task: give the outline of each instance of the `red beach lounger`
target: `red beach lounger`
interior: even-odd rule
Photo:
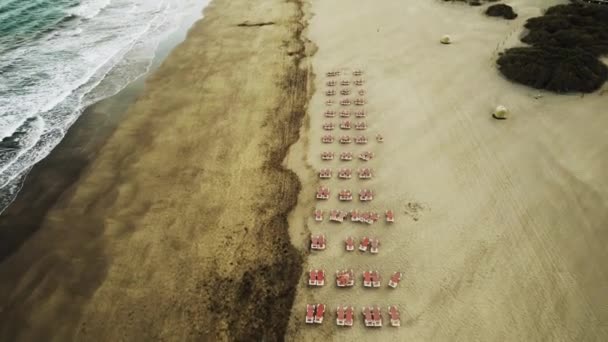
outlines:
[[[325,305],[323,304],[317,304],[316,307],[316,311],[314,321],[314,323],[320,324],[323,322],[323,318],[325,309]]]
[[[316,286],[317,284],[317,271],[315,270],[310,270],[309,273],[309,277],[308,284],[311,286]]]
[[[400,325],[400,313],[398,309],[395,305],[391,305],[390,307],[389,305],[388,311],[389,313],[391,326],[395,327],[399,327]]]
[[[375,305],[372,310],[372,315],[375,327],[381,327],[382,325],[382,317],[380,309],[377,305]]]
[[[391,277],[388,284],[391,288],[396,288],[401,280],[402,274],[401,272],[395,272]]]
[[[372,311],[370,307],[364,307],[362,311],[362,312],[364,316],[364,322],[366,327],[374,327],[374,322],[372,314]]]
[[[389,223],[394,223],[395,217],[394,219],[394,214],[392,210],[388,210],[385,212],[386,220]]]
[[[367,251],[370,241],[371,240],[367,237],[363,237],[360,243],[359,248],[360,251],[365,252]]]
[[[379,272],[377,271],[372,271],[371,273],[371,277],[372,285],[374,288],[378,288],[381,286],[381,282]]]
[[[366,287],[372,287],[371,271],[365,271],[363,274],[363,286]]]
[[[306,309],[306,321],[304,321],[308,324],[310,324],[314,323],[314,316],[315,306],[311,304],[307,304]]]
[[[316,285],[319,286],[324,286],[325,271],[323,270],[317,270],[316,277]]]
[[[350,327],[352,327],[353,323],[353,314],[354,310],[352,306],[350,306],[346,308],[345,312],[345,316],[344,325]]]
[[[343,306],[341,305],[340,304],[337,308],[336,313],[337,313],[336,324],[339,326],[344,326],[345,322],[345,311]]]
[[[370,253],[375,254],[377,254],[379,251],[379,246],[380,244],[378,239],[371,239],[371,242]]]
[[[346,251],[354,251],[354,241],[353,237],[349,236],[345,241],[345,245]]]

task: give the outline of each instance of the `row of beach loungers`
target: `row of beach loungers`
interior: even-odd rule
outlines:
[[[336,270],[336,286],[342,288],[353,287],[355,284],[355,274],[352,269]],[[381,278],[380,273],[376,270],[362,271],[362,286],[369,288],[381,288]],[[320,287],[325,285],[326,274],[324,269],[315,269],[313,270],[309,270],[309,274],[308,285],[311,286]],[[397,288],[402,277],[402,272],[394,272],[389,279],[387,286],[391,288]]]
[[[369,201],[373,200],[374,196],[373,190],[365,189],[361,189],[359,192],[359,201]],[[338,199],[341,201],[353,201],[353,196],[352,191],[348,189],[342,189],[338,194]],[[327,187],[321,186],[318,190],[316,196],[317,200],[328,200],[330,196],[330,191]]]
[[[366,252],[368,251],[372,254],[378,254],[379,252],[380,243],[379,239],[365,236],[360,239],[358,250],[362,252]],[[326,249],[327,244],[327,240],[324,234],[315,235],[311,234],[310,241],[310,249],[314,251],[321,251]],[[355,242],[354,237],[350,236],[345,239],[345,250],[350,252],[355,250]]]
[[[371,179],[374,173],[371,168],[359,168],[357,171],[358,179]],[[352,179],[353,170],[350,168],[341,168],[337,170],[337,175],[338,179]],[[330,168],[324,168],[319,170],[319,178],[324,179],[329,179],[333,177],[333,170]]]
[[[363,152],[358,155],[358,159],[362,160],[363,161],[369,161],[373,159],[374,157],[374,153],[365,151],[367,152]],[[351,152],[343,152],[339,154],[339,159],[343,161],[352,161],[354,158],[354,154]],[[329,161],[334,159],[335,157],[335,153],[333,152],[322,152],[321,155],[321,159],[325,161]]]
[[[368,144],[368,138],[364,135],[359,135],[352,137],[347,135],[343,135],[338,138],[338,142],[341,144],[350,144],[354,142],[356,144]],[[321,142],[325,144],[331,144],[336,140],[334,135],[329,134],[321,136]],[[384,139],[380,134],[376,135],[376,140],[383,143]]]
[[[372,306],[362,308],[363,322],[366,327],[383,327],[383,318],[381,310],[377,304]],[[306,309],[306,324],[322,324],[326,309],[325,304],[307,304]],[[340,326],[351,327],[353,326],[354,307],[347,305],[339,305],[336,309],[336,325]],[[401,323],[399,310],[396,305],[389,305],[387,310],[391,326],[395,327],[399,327]]]
[[[360,222],[365,223],[372,224],[376,222],[380,219],[380,215],[375,212],[361,212],[357,210],[346,211],[334,209],[329,211],[329,221],[334,222],[341,223],[345,221],[350,217],[351,222]],[[315,221],[320,222],[324,220],[325,216],[325,212],[320,209],[316,209],[313,214]],[[395,223],[395,216],[393,210],[386,210],[385,213],[385,219],[387,223]]]

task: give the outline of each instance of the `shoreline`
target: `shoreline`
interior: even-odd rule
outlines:
[[[53,203],[51,209],[41,219],[40,229],[0,264],[0,303],[0,338],[15,341],[45,338],[68,339],[167,339],[174,340],[283,338],[295,286],[301,272],[301,253],[290,244],[286,215],[295,204],[299,187],[297,177],[281,165],[290,145],[296,140],[308,99],[308,71],[298,64],[309,52],[300,35],[303,27],[301,1],[267,1],[252,10],[246,1],[215,0],[205,8],[204,17],[191,28],[187,37],[146,80],[146,87],[87,165],[73,175],[78,180]],[[262,21],[274,24],[255,26],[237,24]],[[52,169],[53,158],[42,163]]]
[[[142,93],[146,80],[159,66],[164,61],[171,51],[185,40],[188,30],[202,17],[204,7],[197,8],[196,14],[184,16],[184,22],[173,32],[160,42],[154,52],[148,71],[138,77],[114,94],[88,106],[76,120],[56,147],[44,158],[34,165],[26,175],[19,191],[9,205],[0,214],[0,263],[14,252],[36,231],[47,212],[59,199],[64,192],[68,192],[70,188],[94,158],[94,154],[100,150],[105,142],[120,123],[126,112]]]

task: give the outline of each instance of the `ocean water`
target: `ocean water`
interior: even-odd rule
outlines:
[[[87,106],[117,93],[127,85],[148,72],[153,62],[159,44],[194,16],[198,16],[209,0],[0,0],[0,141],[0,212],[10,204],[18,192],[25,177],[33,165],[45,157],[63,138],[67,130]]]

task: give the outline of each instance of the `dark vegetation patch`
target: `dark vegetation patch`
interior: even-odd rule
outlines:
[[[515,19],[518,15],[514,11],[512,7],[508,5],[504,4],[495,4],[490,6],[489,6],[486,11],[486,15],[494,17],[502,17],[509,20]]]
[[[510,80],[540,89],[544,89],[560,93],[573,92],[583,92],[588,93],[598,90],[608,78],[607,67],[597,58],[608,53],[608,6],[589,4],[569,4],[550,7],[543,16],[529,19],[524,26],[529,31],[521,40],[532,47],[520,47],[508,49],[500,55],[497,61],[501,73]]]
[[[237,24],[237,26],[242,27],[259,27],[264,26],[273,25],[276,23],[274,22],[267,22],[251,23],[247,21],[245,21],[245,22]]]
[[[449,2],[464,2],[470,5],[471,6],[480,6],[484,3],[488,3],[500,1],[498,0],[444,0],[442,1]]]

